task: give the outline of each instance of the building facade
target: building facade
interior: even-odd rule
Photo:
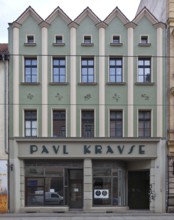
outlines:
[[[102,22],[88,6],[73,22],[58,6],[44,21],[30,6],[18,19],[9,25],[9,42],[10,54],[14,54],[10,60],[10,96],[10,146],[10,212],[64,212],[74,209],[80,209],[86,211],[99,211],[103,212],[133,209],[145,209],[157,212],[164,212],[166,208],[166,186],[165,182],[166,170],[166,145],[165,94],[165,61],[162,57],[165,53],[165,25],[158,21],[145,7],[131,23],[117,7]]]
[[[8,190],[8,58],[9,60],[8,53],[8,45],[6,44],[0,44],[0,113],[1,117],[0,122],[0,213],[3,212],[7,212],[8,210],[8,198],[7,194]]]

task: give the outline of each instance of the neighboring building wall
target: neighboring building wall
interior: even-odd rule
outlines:
[[[169,212],[174,210],[174,122],[174,104],[173,106],[174,100],[174,76],[173,78],[174,61],[173,56],[174,58],[174,1],[172,0],[168,0],[168,5],[167,9],[168,13],[168,57],[169,55],[168,64],[168,108],[169,112],[168,125],[168,149],[169,177],[169,191],[168,208]]]
[[[64,173],[65,181],[73,167],[83,169],[83,195],[82,208],[87,211],[114,211],[127,209],[131,202],[128,198],[128,176],[134,171],[148,171],[146,187],[150,190],[151,198],[149,203],[149,190],[146,194],[148,209],[157,212],[165,211],[165,164],[166,160],[165,135],[166,126],[165,116],[165,60],[160,58],[165,55],[165,25],[157,20],[146,8],[131,22],[125,17],[119,9],[115,8],[103,22],[87,7],[73,22],[59,7],[44,21],[30,6],[19,18],[9,26],[10,54],[17,54],[11,58],[10,63],[10,91],[10,103],[15,103],[10,109],[10,164],[14,166],[10,168],[11,188],[10,211],[15,212],[40,211],[68,211],[73,205],[64,200],[64,206],[49,207],[49,210],[43,207],[31,206],[36,190],[30,193],[27,187],[32,187],[37,181],[29,181],[32,169],[32,163],[40,163],[40,158],[45,163],[51,164],[55,160],[57,167],[62,159],[66,166]],[[97,206],[94,201],[93,180],[93,170],[104,164],[121,171],[119,187],[126,187],[120,191],[120,196],[113,199],[111,207]],[[65,132],[63,137],[53,136],[53,114],[54,110],[65,110],[66,120]],[[61,82],[53,82],[53,65],[54,59],[63,59],[62,69],[66,65],[66,79]],[[111,121],[111,111],[121,112],[121,126],[119,136],[112,136]],[[140,134],[139,117],[139,113],[147,113],[149,122],[148,127],[148,134]],[[93,126],[91,130],[89,119],[85,128],[86,136],[83,136],[82,121],[82,114],[84,110],[93,114]],[[122,68],[117,73],[117,81],[111,80],[111,74],[110,70],[114,64]],[[25,114],[26,110],[34,113],[35,120],[26,123]],[[32,61],[36,63],[33,71],[37,76],[29,82]],[[74,192],[80,192],[77,186]],[[85,74],[88,65],[88,75]],[[31,136],[30,131],[36,132]],[[115,199],[117,206],[113,204]],[[65,173],[67,168],[69,173]]]
[[[8,45],[6,44],[0,44],[0,116],[1,114],[0,123],[0,213],[3,213],[8,212],[8,195],[7,197],[8,189]]]

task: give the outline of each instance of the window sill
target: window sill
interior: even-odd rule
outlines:
[[[123,43],[110,43],[110,46],[123,46]]]
[[[24,47],[25,46],[33,47],[37,45],[36,43],[24,43]]]
[[[65,43],[54,43],[51,45],[56,46],[65,46]]]
[[[156,83],[152,82],[136,82],[135,85],[138,86],[152,86]]]
[[[30,85],[35,86],[40,85],[40,82],[32,82],[34,83],[30,82],[21,82],[21,85],[23,85],[27,86],[25,85],[30,86]]]
[[[61,86],[70,84],[66,82],[49,82],[49,85],[54,86],[60,85]]]
[[[78,85],[83,86],[96,86],[98,84],[96,82],[90,83],[85,82],[81,82],[79,83],[78,84]]]
[[[143,47],[150,47],[151,45],[151,43],[139,43],[138,46]]]
[[[81,46],[87,47],[91,47],[94,46],[94,43],[81,43]]]
[[[106,85],[113,86],[125,86],[126,84],[126,82],[117,82],[119,83],[115,82],[107,82]]]

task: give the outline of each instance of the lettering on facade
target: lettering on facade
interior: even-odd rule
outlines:
[[[123,145],[117,145],[113,146],[109,145],[104,146],[97,144],[99,145],[83,145],[81,149],[82,149],[82,152],[79,152],[85,155],[93,154],[98,155],[111,155],[115,154],[120,155],[131,155],[137,153],[135,154],[141,155],[145,155],[146,153],[145,149],[145,145],[131,145],[127,146]],[[43,145],[40,146],[36,145],[30,145],[30,154],[40,153],[41,155],[54,154],[58,154],[69,155],[70,153],[70,147],[69,149],[67,145],[53,145],[49,146]]]

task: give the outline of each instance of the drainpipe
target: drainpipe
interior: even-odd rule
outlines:
[[[7,57],[6,54],[2,54],[2,60],[4,64],[4,143],[5,153],[8,154],[7,138],[7,115],[6,110],[7,112],[7,84],[6,86],[7,81],[6,76],[7,78],[6,74],[7,75],[6,71],[7,71],[6,65],[6,61],[9,60],[5,57]]]

